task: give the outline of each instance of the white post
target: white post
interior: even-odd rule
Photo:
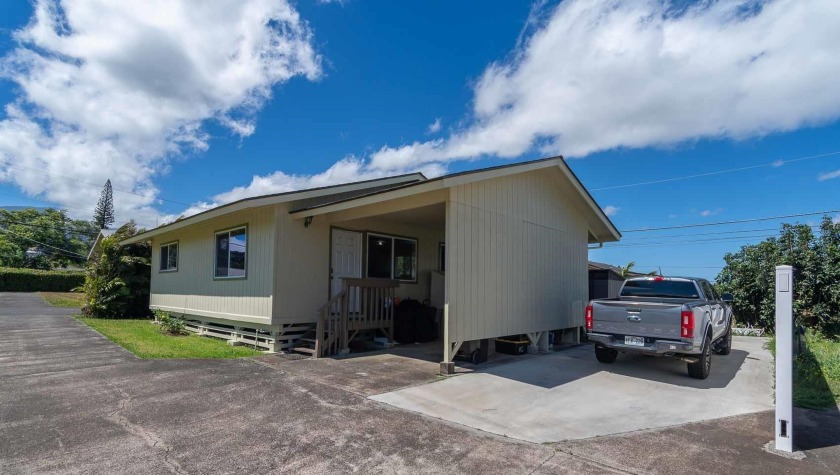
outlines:
[[[775,321],[776,348],[775,346],[776,374],[775,386],[776,390],[775,445],[776,449],[781,451],[792,452],[792,435],[793,431],[792,416],[792,370],[793,360],[792,349],[793,337],[792,333],[793,327],[792,297],[793,293],[793,268],[789,266],[776,266],[776,289],[775,298],[776,302]]]

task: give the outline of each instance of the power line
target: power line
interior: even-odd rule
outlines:
[[[40,245],[48,247],[59,251],[65,253],[74,255],[83,258],[87,258],[87,256],[78,253],[53,246],[36,240],[31,238],[14,233],[6,229],[0,229],[0,232],[2,232],[16,236],[22,239],[25,239]]]
[[[622,230],[621,233],[645,232],[702,227],[728,225],[764,221],[776,220],[818,215],[824,215],[840,213],[840,210],[826,210],[824,211],[811,212],[758,218],[754,218],[738,220],[725,221],[706,223],[698,223],[676,226],[649,228],[643,228],[628,230]]]
[[[777,237],[777,234],[771,234],[767,235],[742,236],[732,237],[686,240],[664,241],[649,241],[623,244],[622,242],[605,244],[604,248],[625,247],[636,247],[654,245],[661,245],[685,243],[714,242],[740,241],[764,238]]]
[[[778,167],[786,164],[819,158],[836,155],[840,155],[840,151],[786,160],[777,160],[773,162],[757,165],[735,168],[685,176],[642,182],[588,189],[592,192],[618,189],[664,183],[711,176],[735,172],[745,171],[754,169],[770,167]]]
[[[704,232],[703,236],[714,235],[741,234],[745,233],[760,232],[767,232],[772,231],[779,232],[779,228],[765,228],[763,229],[756,229],[732,231]],[[652,237],[642,237],[622,238],[621,243],[628,241],[636,241],[640,240],[645,241],[652,239],[674,238],[681,237],[697,237],[697,234],[668,234],[666,235],[659,235]],[[820,225],[813,225],[811,226],[806,226],[812,229],[819,229]]]
[[[77,207],[63,205],[59,205],[53,202],[48,201],[29,197],[25,197],[21,199],[24,199],[28,201],[33,201],[50,205],[48,208],[59,209],[57,210],[66,209],[70,209],[81,210],[92,213],[92,209]],[[153,225],[146,223],[135,221],[137,225],[144,228],[151,229],[157,227],[158,225]],[[13,198],[20,199],[20,197],[18,196],[4,193],[0,193],[0,196],[5,196]]]

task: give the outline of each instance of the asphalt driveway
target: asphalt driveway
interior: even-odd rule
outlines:
[[[799,411],[796,416],[806,459],[792,460],[769,454],[761,448],[771,438],[772,412],[764,412],[674,427],[556,444],[534,444],[510,439],[389,406],[366,398],[370,394],[436,379],[419,368],[424,363],[405,361],[394,355],[372,355],[371,359],[290,361],[279,357],[229,360],[140,360],[67,315],[72,312],[47,306],[34,294],[0,294],[0,473],[179,473],[576,473],[787,473],[836,474],[840,461],[840,416],[830,412]]]

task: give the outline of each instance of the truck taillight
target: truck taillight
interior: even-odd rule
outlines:
[[[585,316],[585,320],[586,330],[593,330],[594,325],[593,318],[593,308],[591,305],[586,307]]]
[[[693,311],[689,310],[681,312],[681,337],[688,338],[693,338],[694,334],[695,324],[695,319]]]

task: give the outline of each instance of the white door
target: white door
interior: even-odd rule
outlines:
[[[332,257],[331,262],[331,297],[341,292],[343,285],[341,278],[353,277],[358,278],[362,277],[362,233],[357,232],[334,229],[332,231],[331,253]],[[357,305],[358,299],[352,299],[355,305]],[[359,311],[355,308],[351,308],[350,311]]]

